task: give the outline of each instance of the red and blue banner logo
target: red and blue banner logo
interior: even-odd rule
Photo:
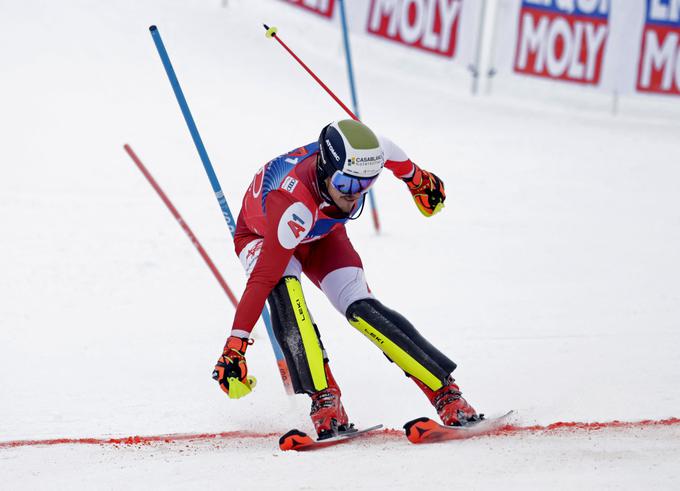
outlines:
[[[331,18],[333,14],[334,10],[335,0],[282,0],[289,3],[320,15],[324,17]]]
[[[636,87],[638,91],[654,93],[680,95],[680,1],[674,0],[647,0],[645,25],[643,31]]]
[[[455,56],[457,41],[457,34],[462,5],[462,0],[371,0],[368,22],[367,32],[376,36],[410,47],[451,58]]]
[[[535,76],[597,86],[600,79],[609,26],[610,0],[523,0],[520,11],[517,43],[514,62],[514,71]]]

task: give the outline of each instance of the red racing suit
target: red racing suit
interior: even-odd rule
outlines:
[[[316,169],[316,161],[319,150],[318,143],[314,142],[273,159],[258,171],[245,194],[235,230],[235,251],[239,256],[250,243],[262,238],[256,249],[249,249],[247,254],[257,253],[257,261],[251,273],[235,314],[232,330],[241,337],[246,333],[250,333],[258,319],[268,296],[283,275],[293,256],[299,260],[306,275],[318,286],[326,275],[339,267],[354,266],[361,268],[361,261],[346,235],[345,224],[350,218],[333,204],[325,201],[318,187]],[[410,177],[416,168],[403,151],[388,139],[379,137],[385,156],[385,166],[398,178]],[[356,208],[363,206],[364,195]]]

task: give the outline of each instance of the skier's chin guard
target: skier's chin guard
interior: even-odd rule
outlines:
[[[324,367],[324,351],[318,332],[308,311],[299,279],[294,276],[284,276],[272,290],[268,298],[272,316],[272,327],[277,340],[281,348],[290,371],[291,380],[295,393],[305,393],[310,394],[328,388],[328,382]]]
[[[457,365],[423,338],[411,323],[400,314],[386,307],[375,299],[369,298],[356,301],[347,308],[346,316],[350,324],[380,348],[387,357],[396,364],[409,376],[419,380],[432,390],[438,390],[444,385]]]

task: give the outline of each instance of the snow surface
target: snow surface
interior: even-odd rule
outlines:
[[[338,26],[274,1],[231,0],[225,9],[220,1],[124,0],[107,2],[31,0],[1,3],[3,166],[0,181],[0,440],[219,432],[237,430],[282,433],[294,426],[309,431],[307,398],[285,396],[262,325],[247,358],[259,385],[245,400],[228,401],[209,376],[230,327],[233,309],[195,250],[122,149],[129,142],[185,217],[236,293],[245,281],[227,230],[148,33],[148,25],[158,25],[232,210],[237,213],[243,191],[259,166],[277,154],[314,139],[322,125],[344,114],[274,42],[263,37],[262,21],[279,26],[281,36],[344,100],[350,102]],[[368,213],[348,229],[362,257],[372,290],[383,302],[405,314],[430,340],[458,362],[456,377],[471,404],[490,415],[515,408],[521,425],[557,422],[661,419],[680,416],[680,284],[679,102],[674,98],[622,100],[619,116],[610,115],[608,96],[531,81],[496,80],[491,97],[470,97],[468,73],[435,57],[422,57],[371,38],[353,38],[361,112],[367,124],[398,142],[413,159],[445,180],[448,197],[446,210],[428,221],[419,214],[401,183],[387,175],[375,186],[384,233],[376,237]],[[122,446],[59,445],[0,449],[0,475],[6,488],[332,488],[410,488],[422,485],[471,488],[679,487],[680,436],[677,426],[576,433],[531,434],[416,447],[403,440],[367,440],[313,454],[282,454],[273,439]],[[344,393],[345,406],[355,422],[398,428],[407,420],[434,412],[417,388],[342,319],[308,282],[305,290]]]

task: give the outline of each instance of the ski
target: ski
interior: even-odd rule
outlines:
[[[321,440],[315,440],[307,434],[296,429],[292,429],[284,435],[280,437],[279,442],[280,449],[286,451],[290,450],[301,451],[314,450],[344,443],[355,438],[364,436],[370,432],[382,428],[382,423],[368,428],[356,429],[341,433],[337,436]]]
[[[465,426],[444,426],[426,417],[418,418],[408,422],[404,426],[405,433],[409,441],[416,444],[427,443],[432,443],[444,441],[466,439],[477,436],[486,435],[504,426],[513,413],[512,409],[501,416],[494,418],[483,419],[476,423],[472,423]]]

